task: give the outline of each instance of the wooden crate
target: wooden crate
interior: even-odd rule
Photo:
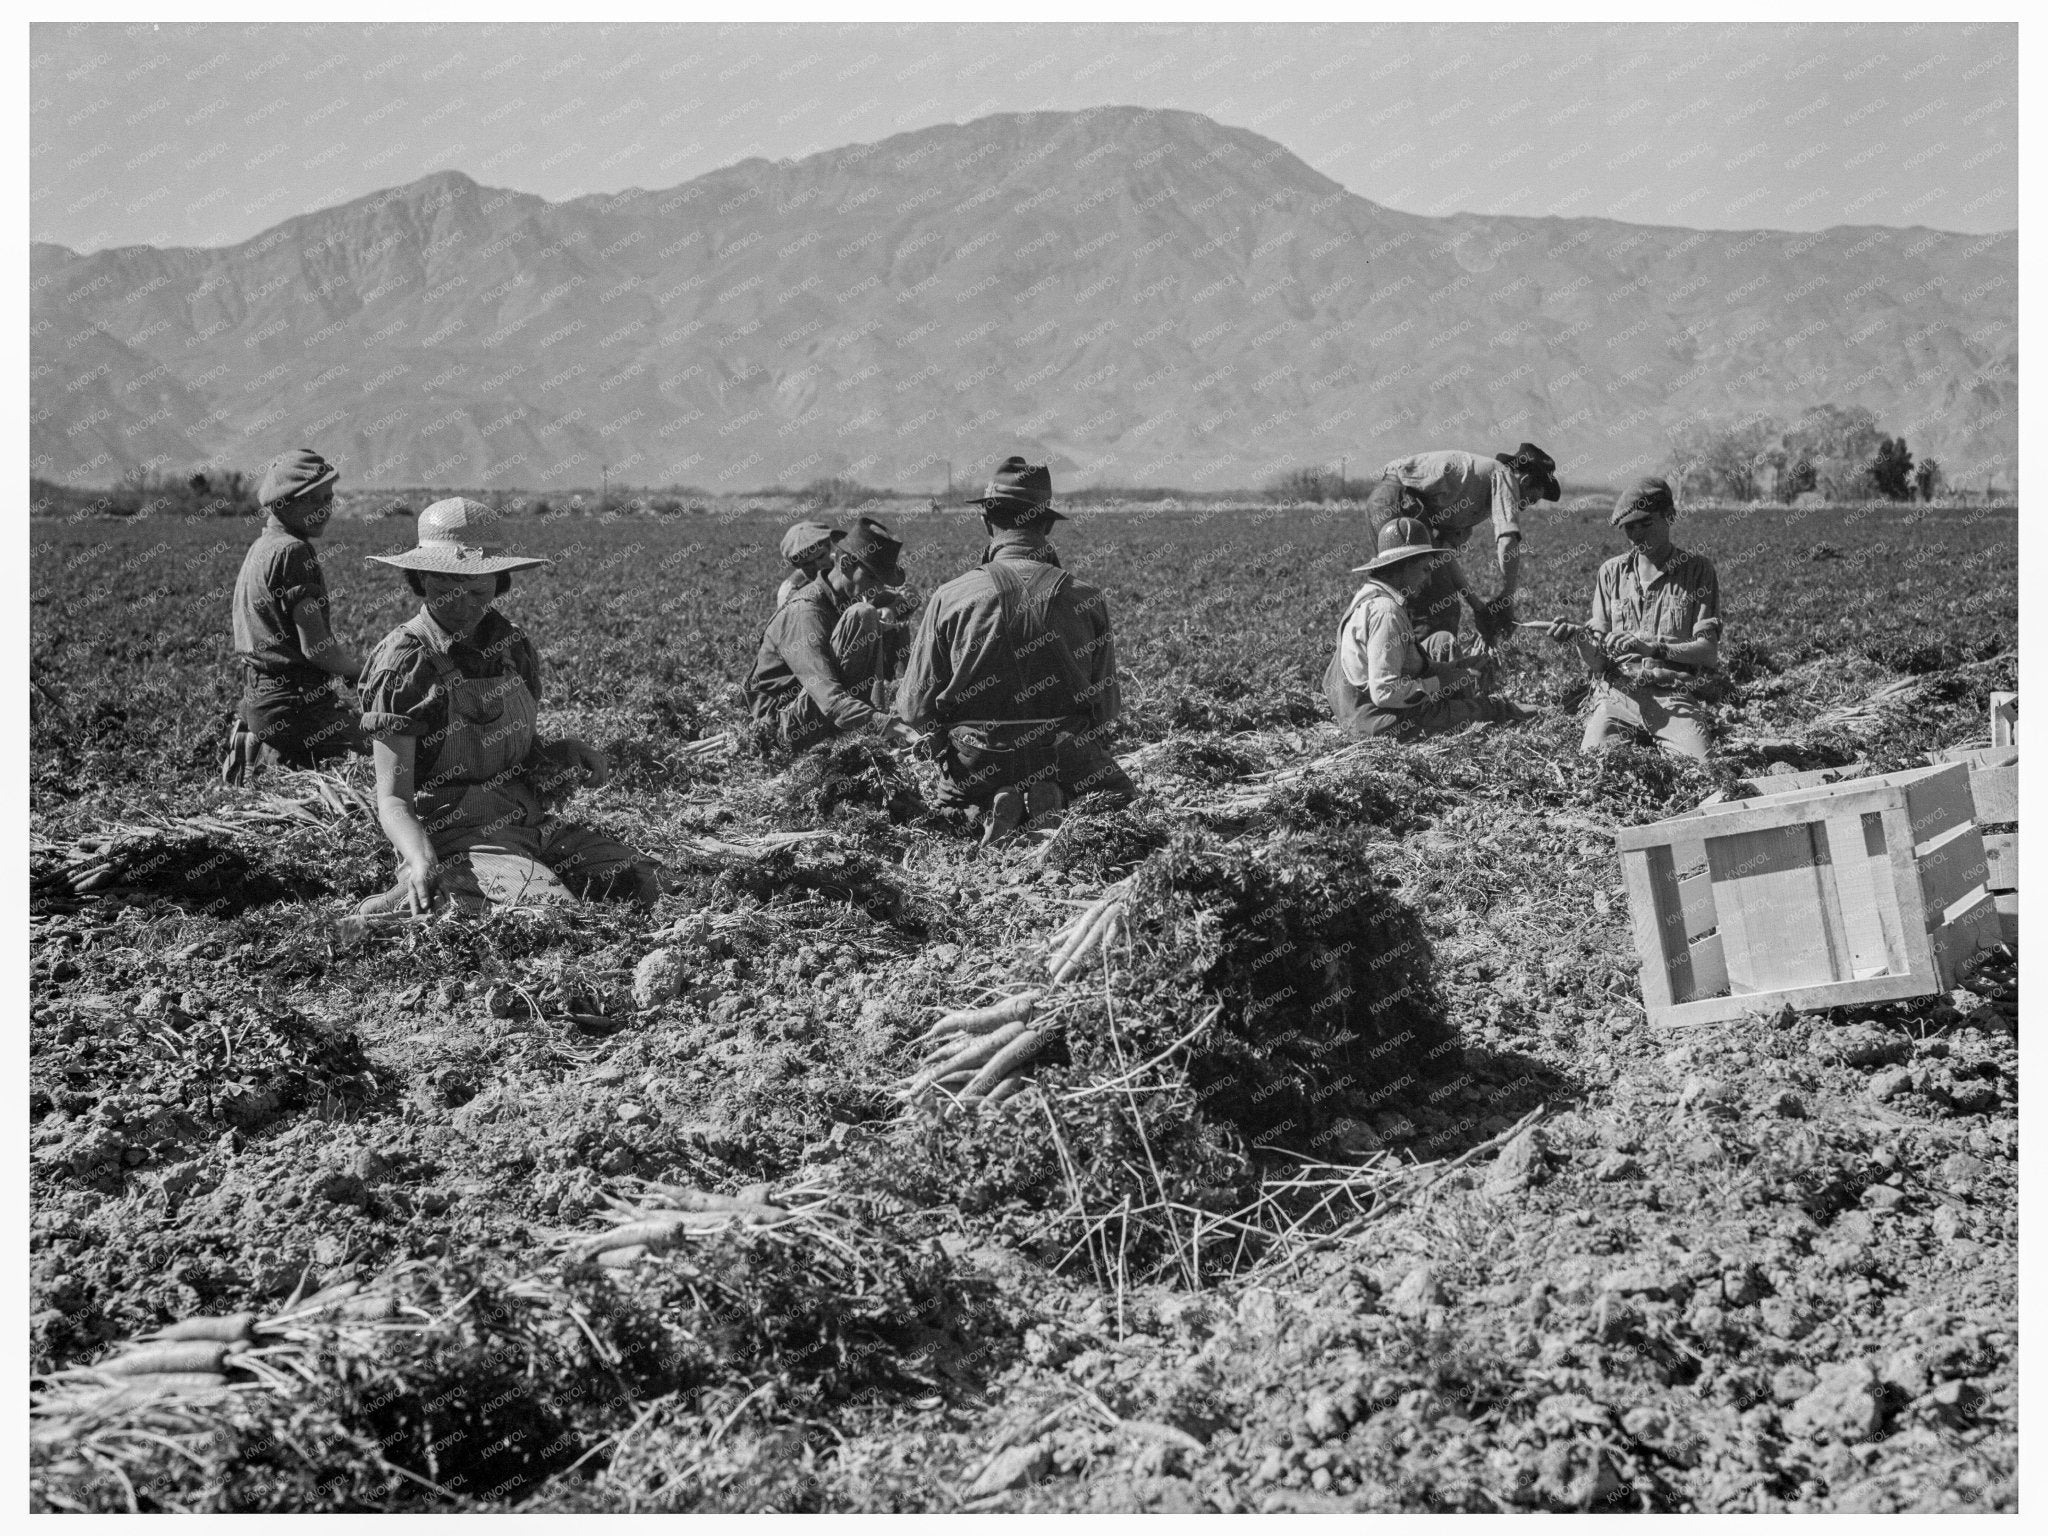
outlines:
[[[1653,1024],[1715,1021],[1788,1005],[1808,1009],[1896,999],[1946,990],[1980,948],[2001,942],[1996,905],[1986,887],[1985,854],[1973,817],[1968,766],[1951,763],[1707,806],[1686,816],[1621,831],[1616,838],[1631,907],[1644,1002]]]
[[[1993,746],[2017,746],[2017,692],[1994,692],[1989,695],[1992,740]]]

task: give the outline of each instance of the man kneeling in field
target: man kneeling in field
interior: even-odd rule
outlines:
[[[1672,755],[1703,760],[1708,756],[1712,720],[1702,693],[1718,668],[1718,647],[1723,632],[1716,571],[1707,558],[1678,548],[1670,535],[1676,512],[1672,489],[1663,478],[1644,478],[1617,499],[1609,524],[1623,530],[1633,549],[1606,561],[1598,572],[1587,625],[1555,622],[1548,632],[1555,641],[1575,641],[1595,681],[1596,695],[1580,749],[1590,753],[1639,733]]]
[[[1013,456],[1003,462],[981,496],[965,504],[980,506],[988,541],[979,565],[935,591],[918,628],[900,689],[898,710],[908,726],[937,728],[937,759],[951,803],[983,807],[988,813],[985,842],[1002,841],[1022,825],[1093,791],[1128,799],[1136,788],[1107,749],[1106,738],[1122,706],[1105,595],[1063,570],[1048,535],[1055,520],[1049,471]]]
[[[1450,554],[1434,544],[1429,528],[1417,519],[1395,518],[1382,527],[1376,557],[1354,571],[1370,577],[1355,596],[1340,629],[1323,684],[1339,725],[1354,739],[1384,737],[1406,742],[1451,732],[1475,723],[1515,723],[1532,713],[1485,690],[1491,670],[1486,662],[1458,651],[1453,631],[1439,629],[1418,644],[1409,609]]]
[[[905,744],[916,738],[878,708],[875,700],[895,658],[893,654],[908,637],[874,600],[885,587],[901,587],[906,579],[897,560],[903,545],[880,523],[862,517],[855,531],[842,537],[823,570],[784,601],[769,622],[746,689],[753,718],[762,734],[789,751],[800,751],[838,735],[878,724],[887,738]]]

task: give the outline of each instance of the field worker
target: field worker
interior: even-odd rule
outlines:
[[[314,451],[300,448],[276,458],[267,468],[258,493],[265,522],[240,567],[231,604],[233,647],[243,666],[242,697],[221,771],[224,782],[243,784],[252,769],[269,763],[303,769],[370,749],[359,725],[359,711],[335,693],[334,682],[355,683],[362,667],[358,657],[332,634],[328,591],[313,542],[323,535],[332,513],[337,470]]]
[[[1335,650],[1323,682],[1337,722],[1353,739],[1380,737],[1406,742],[1457,730],[1477,722],[1513,723],[1528,718],[1530,712],[1485,691],[1477,660],[1458,653],[1454,634],[1442,629],[1418,641],[1410,613],[1417,594],[1430,588],[1441,565],[1454,557],[1434,543],[1431,530],[1418,519],[1394,518],[1380,532],[1376,557],[1354,571],[1370,577],[1355,595],[1338,632]]]
[[[1514,454],[1483,455],[1455,450],[1427,452],[1389,462],[1364,506],[1374,541],[1389,521],[1402,516],[1418,517],[1430,530],[1436,547],[1460,551],[1479,525],[1491,519],[1501,587],[1494,599],[1484,601],[1471,589],[1456,557],[1441,562],[1409,609],[1418,638],[1458,629],[1460,596],[1471,606],[1478,638],[1488,646],[1511,632],[1520,565],[1522,512],[1536,499],[1558,501],[1560,490],[1551,456],[1526,441]]]
[[[1673,755],[1704,760],[1709,750],[1712,717],[1700,690],[1718,666],[1718,648],[1723,631],[1716,571],[1706,557],[1677,548],[1670,535],[1677,511],[1669,482],[1649,476],[1618,497],[1609,521],[1629,539],[1630,551],[1605,561],[1598,572],[1587,625],[1555,622],[1548,631],[1554,640],[1575,642],[1595,679],[1596,695],[1580,749],[1589,753],[1639,733]]]
[[[891,740],[905,744],[915,738],[874,702],[895,653],[900,655],[901,643],[892,636],[887,614],[872,600],[886,588],[905,584],[899,561],[902,543],[881,523],[864,517],[830,546],[832,556],[820,575],[798,588],[769,621],[746,690],[752,716],[762,734],[790,752],[800,751],[836,735],[876,726]]]
[[[791,526],[782,538],[780,549],[782,557],[795,568],[782,582],[777,592],[776,606],[779,610],[793,595],[829,565],[836,544],[846,537],[845,531],[807,520]]]
[[[963,504],[981,507],[987,541],[978,566],[937,589],[924,609],[899,691],[898,714],[913,728],[934,728],[946,803],[983,807],[988,815],[985,842],[1001,841],[1022,826],[1091,791],[1128,799],[1136,788],[1107,750],[1107,736],[1122,707],[1105,595],[1062,569],[1048,532],[1062,515],[1053,509],[1050,471],[1013,455],[1000,465],[982,495]]]
[[[502,518],[486,505],[459,497],[434,502],[419,514],[416,548],[399,555],[368,557],[404,572],[406,583],[423,602],[418,614],[383,637],[364,669],[362,726],[372,738],[380,823],[400,857],[396,885],[359,906],[359,915],[418,913],[450,901],[462,907],[566,902],[578,895],[621,897],[651,904],[661,889],[653,864],[598,832],[553,816],[541,799],[564,781],[602,785],[610,775],[605,755],[573,736],[542,745],[536,731],[542,693],[539,657],[529,637],[493,607],[519,572],[548,562],[502,551]]]

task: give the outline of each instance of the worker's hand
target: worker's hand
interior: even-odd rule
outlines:
[[[881,733],[885,740],[898,747],[913,748],[922,741],[922,736],[902,721],[893,716],[884,716],[881,728]]]
[[[1562,643],[1572,641],[1582,637],[1585,626],[1568,621],[1558,620],[1551,623],[1546,633],[1551,640]]]
[[[1635,633],[1617,631],[1608,635],[1603,646],[1604,653],[1611,659],[1618,660],[1628,657],[1648,655],[1654,642],[1648,637]]]
[[[415,915],[424,915],[431,911],[441,868],[439,860],[430,853],[423,861],[403,860],[400,865],[398,883],[405,893],[408,911]]]
[[[610,777],[609,760],[602,751],[591,746],[580,739],[571,737],[559,744],[583,769],[585,787],[598,788],[607,783]]]

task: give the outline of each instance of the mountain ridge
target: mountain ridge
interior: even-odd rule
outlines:
[[[1697,231],[1600,219],[1401,212],[1356,196],[1258,133],[1185,112],[1092,108],[1087,114],[1017,113],[918,129],[785,162],[745,160],[676,185],[550,201],[448,170],[289,219],[237,246],[76,251],[32,244],[32,459],[53,478],[105,484],[136,463],[251,465],[318,433],[361,484],[583,485],[606,463],[617,479],[733,488],[840,473],[909,487],[1013,450],[1046,458],[1068,482],[1253,484],[1294,462],[1379,461],[1421,448],[1543,442],[1577,478],[1613,478],[1656,461],[1687,419],[1860,403],[1945,463],[2011,466],[2017,440],[2016,237],[1862,225],[1815,232]]]

